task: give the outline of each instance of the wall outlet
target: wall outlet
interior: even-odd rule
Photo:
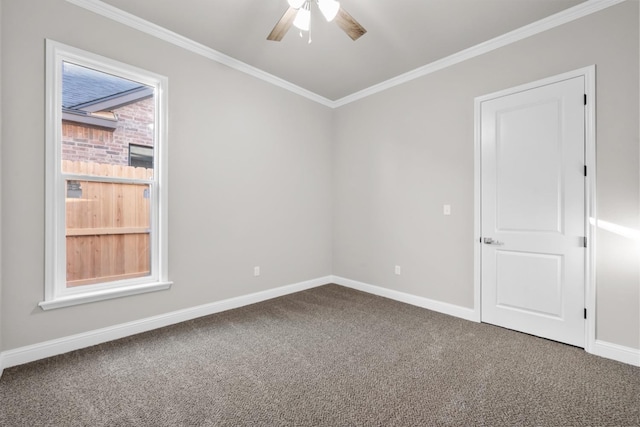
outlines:
[[[446,215],[451,215],[451,205],[447,204],[446,204],[444,205],[443,206],[443,214]]]
[[[401,266],[397,265],[396,265],[394,270],[396,275],[401,275]]]
[[[259,266],[255,266],[254,269],[254,276],[260,276],[260,268]]]

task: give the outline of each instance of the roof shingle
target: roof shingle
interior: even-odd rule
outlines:
[[[63,62],[62,107],[66,109],[75,109],[80,106],[124,93],[145,86],[140,83],[81,66],[67,62]]]

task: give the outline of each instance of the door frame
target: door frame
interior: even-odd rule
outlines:
[[[595,261],[596,235],[595,231],[596,213],[596,65],[586,67],[485,95],[476,97],[474,101],[474,250],[474,320],[481,323],[481,290],[482,282],[481,277],[482,245],[480,241],[482,234],[481,210],[482,204],[481,187],[481,104],[486,101],[577,77],[584,77],[587,102],[585,109],[585,164],[587,168],[587,175],[585,179],[585,235],[587,239],[587,245],[585,257],[585,307],[588,313],[585,325],[585,350],[590,353],[594,351],[596,324],[596,298]]]

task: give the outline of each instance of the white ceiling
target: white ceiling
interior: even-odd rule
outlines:
[[[326,23],[317,8],[312,8],[311,36],[313,42],[308,45],[308,34],[300,38],[298,29],[293,26],[281,42],[267,41],[266,37],[288,7],[287,0],[103,0],[103,2],[158,25],[331,100],[336,100],[542,19],[577,5],[586,0],[341,0],[341,5],[369,32],[354,42],[334,23]]]

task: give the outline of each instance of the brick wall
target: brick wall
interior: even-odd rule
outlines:
[[[153,128],[154,116],[154,98],[152,97],[114,110],[118,118],[118,126],[114,134],[114,144],[118,146],[124,146],[127,153],[129,144],[134,144],[152,146],[154,132]]]
[[[113,130],[63,120],[62,127],[62,154],[63,160],[81,161],[124,165],[128,165],[128,156],[129,144],[153,146],[154,99],[151,97],[129,105],[113,110],[118,117],[117,128]]]

